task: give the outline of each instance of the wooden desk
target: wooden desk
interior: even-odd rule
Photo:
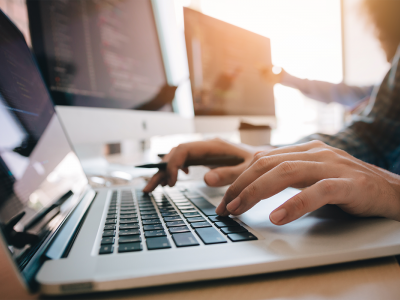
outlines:
[[[400,299],[400,268],[394,257],[380,259],[300,270],[238,278],[159,287],[105,293],[90,295],[81,295],[67,298],[76,299],[126,300],[130,299],[134,300],[169,299],[179,300],[194,299],[204,299],[211,300],[228,299],[232,300],[239,299],[253,300],[251,299],[312,299],[361,299],[365,300],[374,299]]]

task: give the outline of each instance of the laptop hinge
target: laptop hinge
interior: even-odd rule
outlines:
[[[83,198],[64,224],[58,233],[45,254],[48,259],[59,259],[65,257],[65,253],[68,252],[79,230],[82,225],[96,194],[94,190],[90,189],[84,196]]]

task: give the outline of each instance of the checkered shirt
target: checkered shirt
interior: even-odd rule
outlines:
[[[352,122],[346,127],[335,135],[318,134],[314,134],[300,140],[299,143],[314,140],[320,140],[331,146],[342,149],[359,159],[383,168],[395,173],[400,174],[400,68],[399,64],[400,54],[400,45],[392,64],[391,68],[385,77],[380,86],[376,87],[372,95],[368,106],[358,115],[354,116]]]

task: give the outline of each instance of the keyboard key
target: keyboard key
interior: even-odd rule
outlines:
[[[122,218],[124,219],[120,219],[120,224],[125,224],[134,223],[138,223],[138,219],[136,218]]]
[[[155,214],[158,212],[155,210],[151,210],[147,211],[141,211],[140,214],[143,215],[148,215]]]
[[[177,216],[179,215],[175,212],[164,212],[160,214],[164,217]]]
[[[106,220],[105,224],[107,225],[114,224],[118,221],[117,220],[113,218],[111,219],[106,219]]]
[[[247,241],[252,240],[258,240],[258,238],[251,233],[249,232],[246,232],[242,233],[235,233],[229,234],[227,235],[229,239],[233,242]]]
[[[104,226],[104,230],[115,230],[116,229],[116,225],[114,224],[110,225],[106,225]]]
[[[169,231],[171,234],[176,233],[190,232],[189,228],[186,226],[182,226],[180,227],[171,227],[170,226]]]
[[[121,203],[120,206],[125,208],[130,207],[136,207],[134,203],[132,202],[130,203]]]
[[[198,246],[199,244],[194,236],[191,232],[187,232],[185,233],[180,233],[172,234],[172,237],[174,241],[176,246],[179,247]]]
[[[202,222],[207,222],[205,221],[207,220],[202,217],[194,217],[192,218],[187,218],[187,220],[189,223]]]
[[[225,234],[225,235],[233,233],[242,233],[247,232],[247,229],[241,226],[235,226],[233,227],[225,227],[221,228],[221,232]]]
[[[161,224],[161,221],[158,219],[152,219],[150,220],[144,220],[142,221],[143,225],[150,225],[157,224]]]
[[[188,213],[184,213],[184,215],[186,218],[195,217],[201,217],[201,215],[197,212],[192,212]]]
[[[111,245],[103,245],[105,246],[101,246],[99,252],[99,254],[109,254],[113,253],[113,251],[114,247]]]
[[[204,198],[203,197],[195,198],[189,197],[192,203],[199,208],[200,211],[207,216],[216,215],[217,215],[215,212],[216,207],[209,202]]]
[[[163,236],[166,236],[166,234],[164,230],[157,230],[153,231],[145,231],[145,237],[147,238]]]
[[[232,220],[229,220],[225,221],[220,221],[215,223],[215,224],[218,228],[227,227],[239,226],[240,225],[236,222]]]
[[[144,215],[142,216],[142,220],[158,219],[159,218],[158,214],[152,214],[150,215]]]
[[[186,213],[197,213],[199,212],[195,209],[183,209],[185,210],[181,210],[181,213],[185,214]]]
[[[173,216],[175,217],[164,217],[164,221],[166,222],[181,221],[182,221],[181,217],[177,216]]]
[[[136,207],[134,206],[130,207],[121,207],[121,212],[130,211],[135,211],[136,213]]]
[[[117,210],[111,209],[109,209],[108,212],[108,214],[116,214],[117,212]]]
[[[192,205],[181,205],[177,204],[178,209],[182,210],[187,209],[194,209],[194,206]]]
[[[147,205],[145,206],[139,206],[139,210],[142,211],[154,210],[155,208],[156,207],[152,205],[148,206]]]
[[[178,200],[173,199],[173,201],[176,205],[181,204],[185,204],[189,205],[192,203],[190,202],[185,198],[186,199]]]
[[[103,233],[102,237],[114,237],[116,232],[114,231],[116,230],[105,230]]]
[[[208,228],[199,228],[195,230],[196,232],[204,243],[207,244],[225,243],[227,242],[226,240],[215,228],[211,227],[206,227]]]
[[[195,222],[197,223],[193,223],[191,224],[192,228],[200,228],[207,227],[211,227],[211,224],[207,222]]]
[[[165,209],[167,208],[159,208],[159,211],[162,213],[171,213],[176,212],[175,208],[171,208],[173,207],[169,208]]]
[[[184,226],[186,225],[185,222],[181,221],[176,221],[172,222],[166,222],[167,227],[171,227]]]
[[[121,218],[137,218],[137,214],[128,214],[126,215],[121,215]]]
[[[117,218],[117,214],[107,214],[107,219],[110,218]]]
[[[124,210],[126,211],[121,211],[120,214],[121,215],[136,214],[136,210]]]
[[[129,236],[120,236],[118,240],[118,241],[120,244],[123,243],[140,242],[141,240],[141,239],[140,235],[133,235]]]
[[[142,250],[142,244],[139,242],[133,242],[135,243],[130,243],[119,245],[118,250],[119,253],[129,252],[140,251]]]
[[[114,244],[115,239],[112,237],[104,237],[106,238],[102,238],[101,243],[101,245],[112,244]]]
[[[171,246],[168,239],[165,237],[155,237],[153,238],[148,238],[146,241],[147,246],[148,250],[155,250],[160,249],[171,248]]]
[[[218,216],[211,216],[207,217],[211,220],[210,221],[214,223],[215,222],[225,221],[229,221],[233,220],[229,217],[225,217],[221,216],[216,215]]]
[[[129,223],[127,224],[120,224],[119,228],[120,230],[127,229],[138,229],[141,227],[137,224],[139,223]]]
[[[124,229],[119,231],[119,236],[136,235],[140,235],[140,230],[138,229]]]
[[[155,225],[144,225],[143,228],[144,231],[155,230],[162,230],[164,229],[162,225],[161,224],[157,224]]]

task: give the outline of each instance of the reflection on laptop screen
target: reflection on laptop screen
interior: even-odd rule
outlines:
[[[3,234],[9,244],[9,248],[13,255],[21,261],[21,256],[28,254],[29,250],[24,247],[23,251],[11,246],[5,226],[11,219],[24,211],[26,213],[13,229],[20,231],[41,211],[52,204],[64,194],[69,191],[75,192],[86,183],[85,176],[77,159],[70,146],[54,111],[50,97],[35,63],[22,35],[6,16],[0,10],[0,158],[0,223]],[[48,225],[52,218],[48,218],[31,227],[31,232],[44,238],[48,229]]]

